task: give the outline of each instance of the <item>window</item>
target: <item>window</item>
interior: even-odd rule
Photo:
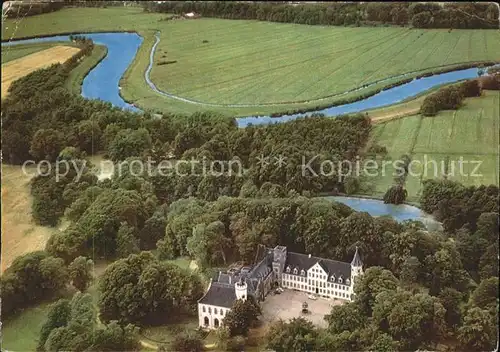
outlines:
[[[293,270],[293,274],[296,275],[297,275],[298,271],[296,268]]]
[[[336,285],[335,283],[334,288],[337,289],[337,284]]]
[[[288,273],[290,273],[290,268],[291,267],[287,266],[286,271]]]
[[[221,316],[224,316],[224,310],[221,309],[220,314],[221,312]]]
[[[217,308],[214,308],[214,314],[217,315],[218,313],[218,312]]]
[[[339,277],[338,281],[339,283],[343,283],[343,281],[342,277]]]
[[[331,280],[333,282],[335,282],[335,275],[332,275]]]
[[[208,313],[212,314],[210,313],[212,313],[211,308],[210,306],[208,309]]]
[[[204,306],[203,305],[202,310],[205,314],[206,310],[206,307]]]
[[[301,276],[305,276],[305,271],[302,269],[300,274]]]
[[[346,285],[350,285],[350,280],[348,279],[346,279]]]

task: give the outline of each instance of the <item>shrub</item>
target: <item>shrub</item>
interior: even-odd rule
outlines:
[[[173,61],[161,61],[156,64],[158,65],[162,65],[173,64],[177,62],[176,60],[171,60]]]
[[[443,88],[425,98],[420,111],[422,115],[427,116],[434,116],[437,112],[441,110],[452,109],[456,109],[461,106],[464,96],[463,97],[461,86],[452,86],[450,87]]]
[[[500,74],[494,74],[496,75],[485,76],[478,78],[479,83],[482,89],[491,90],[500,90]]]
[[[470,80],[466,81],[460,85],[460,90],[461,94],[465,97],[474,97],[481,96],[481,87],[478,80]]]

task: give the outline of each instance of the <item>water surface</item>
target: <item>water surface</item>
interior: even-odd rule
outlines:
[[[386,204],[381,200],[363,198],[339,196],[326,197],[326,198],[332,200],[342,203],[359,212],[366,212],[373,216],[380,216],[389,215],[399,222],[407,220],[415,220],[420,221],[425,224],[428,230],[437,230],[441,228],[440,223],[431,216],[415,206],[404,204],[398,205],[390,204]]]
[[[143,41],[142,37],[135,33],[129,33],[122,32],[118,33],[96,33],[76,34],[92,39],[95,44],[107,46],[107,55],[97,66],[93,68],[83,80],[82,89],[82,96],[89,99],[98,99],[109,102],[115,106],[129,110],[139,112],[141,110],[123,100],[119,93],[120,92],[119,83],[126,70],[132,62],[140,46]],[[69,35],[62,35],[21,40],[2,43],[2,46],[36,43],[42,42],[69,41]]]

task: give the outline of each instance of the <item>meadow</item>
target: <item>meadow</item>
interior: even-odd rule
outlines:
[[[18,37],[76,31],[134,30],[144,37],[144,41],[133,63],[123,77],[121,94],[128,101],[153,110],[189,113],[208,109],[233,115],[253,115],[308,108],[335,103],[338,99],[351,98],[382,88],[401,79],[394,76],[413,71],[426,72],[440,66],[452,67],[456,64],[473,61],[496,60],[500,58],[500,32],[491,30],[426,30],[388,27],[368,28],[312,26],[253,21],[242,21],[211,19],[165,21],[167,14],[145,13],[139,8],[80,9],[63,10],[48,14],[26,18],[18,23],[7,19],[2,29],[2,38]],[[221,106],[207,106],[190,104],[156,94],[146,85],[143,75],[149,61],[149,54],[156,30],[160,32],[160,42],[155,53],[151,79],[162,90],[201,102],[219,104]],[[374,85],[340,97],[335,95],[376,81]],[[248,107],[227,107],[223,104],[248,104]]]
[[[442,178],[442,174],[447,170],[451,175],[447,178],[469,185],[492,184],[498,185],[499,151],[500,92],[496,91],[483,91],[483,97],[466,99],[463,107],[455,111],[442,111],[433,117],[424,117],[420,115],[415,115],[393,120],[375,125],[369,145],[375,143],[386,147],[388,152],[387,160],[397,160],[404,154],[409,154],[413,159],[421,163],[415,165],[413,170],[422,176],[408,176],[406,183],[410,201],[417,201],[420,195],[423,180],[429,178]],[[393,183],[392,169],[389,165],[386,169],[386,175],[369,182],[373,183],[372,195],[381,197]],[[461,158],[469,163],[464,163],[462,172],[460,172],[458,162]],[[475,172],[477,176],[472,174],[477,164],[475,161],[480,162],[479,169]],[[438,162],[436,168],[433,161]]]

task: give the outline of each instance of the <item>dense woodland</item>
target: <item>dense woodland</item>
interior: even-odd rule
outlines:
[[[167,114],[160,117],[123,111],[105,103],[83,99],[64,90],[64,83],[76,60],[34,72],[13,83],[2,107],[3,126],[2,141],[4,161],[18,165],[29,159],[67,162],[64,177],[58,179],[53,168],[49,174],[32,178],[33,219],[40,224],[54,226],[63,215],[71,224],[50,238],[44,251],[30,253],[16,259],[1,277],[3,318],[10,318],[22,309],[59,296],[71,286],[78,291],[71,299],[61,299],[52,306],[40,333],[38,350],[139,350],[138,328],[163,323],[166,317],[192,313],[205,289],[200,277],[164,261],[182,255],[196,259],[205,275],[234,262],[253,263],[258,245],[286,245],[291,250],[338,260],[349,260],[358,245],[367,271],[355,289],[357,301],[334,308],[327,318],[328,329],[318,329],[302,319],[274,324],[266,337],[268,347],[278,351],[343,350],[374,350],[378,351],[432,349],[445,341],[453,350],[474,351],[492,350],[496,344],[498,313],[498,213],[499,191],[497,186],[468,187],[446,180],[425,181],[421,206],[443,223],[443,232],[428,232],[422,223],[411,221],[400,223],[388,217],[372,217],[341,204],[312,196],[328,192],[356,192],[360,180],[352,177],[337,177],[342,170],[334,170],[330,176],[304,176],[301,169],[302,156],[319,156],[311,166],[316,169],[322,160],[354,160],[365,145],[372,126],[367,116],[343,116],[332,120],[318,115],[288,123],[238,129],[233,120],[208,112],[186,116]],[[219,334],[220,347],[228,350],[241,349],[250,328],[260,313],[256,305],[237,302]],[[151,172],[136,173],[134,160],[226,160],[218,165],[219,176],[190,174],[164,177],[157,163]],[[107,180],[98,181],[86,156],[102,151],[122,170]],[[90,258],[112,260],[97,284],[99,296],[96,308],[87,290],[94,279]],[[166,350],[203,351],[200,335],[180,334]],[[266,167],[257,159],[263,155],[273,158],[286,155],[287,165]],[[242,164],[242,175],[229,172],[229,160]],[[81,40],[83,55],[93,50],[91,41]],[[469,83],[459,92],[474,91],[476,84]]]
[[[144,3],[144,11],[181,14],[195,12],[207,17],[256,20],[314,25],[358,26],[385,25],[410,26],[417,28],[424,28],[499,29],[498,7],[490,3],[480,3],[464,2],[446,3],[442,6],[436,3],[384,2],[365,3],[345,2],[323,2],[312,4],[290,4],[286,2],[235,2],[213,1],[165,1]]]

